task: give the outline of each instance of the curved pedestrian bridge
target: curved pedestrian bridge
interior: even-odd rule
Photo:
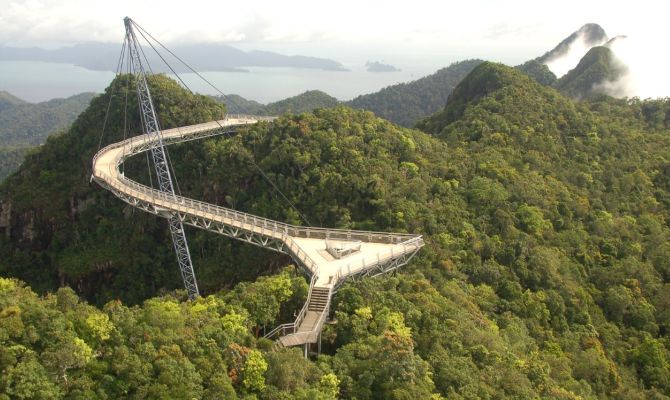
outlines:
[[[310,289],[307,302],[293,323],[281,325],[265,336],[271,338],[279,338],[278,345],[289,346],[316,343],[329,311],[330,302],[333,292],[348,278],[375,275],[393,270],[407,263],[425,243],[420,235],[305,227],[291,225],[184,197],[162,192],[134,181],[124,176],[119,168],[127,158],[148,150],[151,143],[148,135],[140,135],[104,147],[94,156],[92,179],[129,204],[150,213],[165,217],[177,215],[184,223],[289,255],[302,268],[311,276]],[[165,145],[206,138],[236,131],[240,127],[264,121],[272,121],[274,117],[230,116],[223,120],[171,129],[162,131],[162,140]]]

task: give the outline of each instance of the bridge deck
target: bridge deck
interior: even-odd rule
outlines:
[[[290,255],[315,278],[312,285],[335,288],[348,277],[393,269],[407,262],[424,244],[421,236],[416,235],[303,227],[295,226],[183,197],[161,192],[128,179],[119,170],[119,166],[130,156],[148,150],[150,138],[145,135],[141,135],[107,146],[98,152],[93,161],[93,179],[131,205],[161,216],[168,216],[176,213],[184,223],[212,231]],[[204,138],[229,132],[242,126],[272,119],[265,117],[239,117],[162,131],[164,144],[169,144]],[[360,241],[361,249],[337,260],[326,251],[326,240],[346,241],[351,240]],[[292,333],[300,333],[305,341],[303,333],[315,329],[315,323],[323,313],[307,311]]]

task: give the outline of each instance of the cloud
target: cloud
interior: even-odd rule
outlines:
[[[667,72],[670,66],[670,57],[663,48],[660,37],[641,35],[628,36],[624,39],[615,40],[610,47],[616,56],[628,69],[628,73],[624,74],[622,78],[615,82],[610,83],[609,93],[621,97],[626,96],[631,97],[636,96],[641,98],[670,96],[670,81],[667,77]]]
[[[485,39],[499,39],[508,37],[515,40],[537,34],[542,31],[542,24],[537,23],[522,25],[510,24],[507,22],[495,23],[492,27],[491,26],[488,30],[482,37]]]
[[[606,39],[600,42],[594,43],[588,43],[586,33],[582,31],[579,31],[578,35],[569,45],[568,49],[563,55],[549,59],[546,64],[549,69],[559,78],[563,76],[572,69],[576,67],[585,54],[593,47],[602,45]]]
[[[516,64],[540,55],[586,21],[596,21],[609,31],[628,34],[631,38],[646,29],[651,41],[645,44],[662,42],[670,3],[658,2],[652,6],[645,5],[645,1],[613,3],[606,0],[566,0],[548,13],[545,3],[532,0],[448,2],[429,0],[402,1],[398,0],[345,0],[322,2],[310,0],[251,0],[236,3],[208,0],[38,0],[0,0],[0,45],[58,47],[86,41],[121,42],[124,34],[122,18],[129,15],[164,43],[207,42],[238,42],[282,52],[286,47],[297,53],[333,58],[333,51],[344,61],[363,52],[362,58],[367,59],[381,53],[394,55],[393,61],[409,64],[423,58],[438,68],[460,59],[477,57]],[[649,75],[631,82],[637,93],[644,95],[662,90],[669,94],[666,75],[655,69],[656,80],[664,80],[663,84],[652,84]],[[560,74],[575,65],[579,58],[572,55],[564,63],[550,66]],[[648,71],[652,68],[622,55],[633,71]],[[652,60],[658,54],[642,54],[645,60]],[[587,49],[575,49],[575,54],[585,53]]]

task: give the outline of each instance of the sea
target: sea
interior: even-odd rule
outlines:
[[[349,71],[329,71],[310,69],[270,67],[255,67],[245,68],[248,72],[200,72],[224,94],[237,94],[247,99],[257,101],[264,104],[299,94],[309,90],[320,90],[343,101],[349,100],[359,95],[375,92],[389,85],[412,81],[435,72],[437,68],[426,66],[420,66],[405,68],[396,72],[367,72],[364,65],[344,65]],[[104,71],[93,71],[75,65],[45,62],[23,61],[1,61],[0,66],[0,90],[5,90],[22,99],[31,102],[39,102],[55,98],[61,98],[84,92],[102,92],[113,79],[115,73]],[[217,91],[192,73],[185,73],[179,75],[192,90],[199,93],[217,95]]]

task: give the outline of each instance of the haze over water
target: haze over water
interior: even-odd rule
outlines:
[[[202,74],[226,94],[238,94],[248,99],[266,103],[279,100],[296,95],[308,90],[321,90],[341,100],[348,100],[359,95],[376,91],[389,85],[414,80],[434,72],[434,68],[427,66],[404,70],[398,72],[370,73],[360,67],[344,65],[352,71],[328,71],[308,69],[282,68],[264,68],[258,67],[246,68],[250,72],[203,72]],[[0,63],[0,88],[28,101],[37,102],[59,97],[66,97],[83,92],[102,92],[109,84],[115,75],[111,72],[93,71],[73,65],[43,62],[14,61]],[[193,91],[205,94],[218,94],[193,74],[184,73],[180,75]]]

